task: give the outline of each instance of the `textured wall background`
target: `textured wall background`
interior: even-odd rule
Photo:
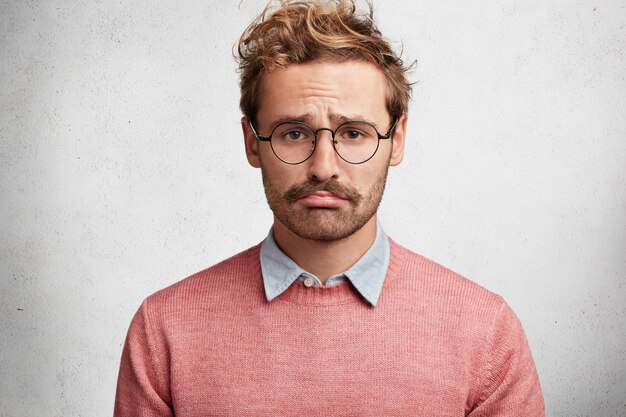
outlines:
[[[111,416],[120,352],[130,318],[146,295],[262,240],[272,221],[264,199],[259,172],[246,166],[239,125],[237,77],[230,47],[263,4],[255,1],[17,1],[0,0],[0,416]],[[388,233],[404,245],[434,259],[505,296],[523,322],[536,359],[550,416],[626,416],[626,6],[623,1],[417,1],[377,1],[379,24],[390,39],[404,42],[405,56],[418,61],[407,156],[402,166],[392,170],[380,217]]]

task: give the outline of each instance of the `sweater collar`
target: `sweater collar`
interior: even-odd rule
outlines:
[[[373,243],[363,256],[351,267],[342,273],[329,278],[326,284],[339,283],[348,279],[356,289],[372,306],[376,306],[381,292],[389,264],[390,248],[389,241],[379,222],[377,226],[376,237]],[[266,299],[271,301],[282,293],[297,280],[302,281],[308,277],[321,284],[318,278],[301,268],[278,247],[273,235],[273,227],[262,244],[260,252],[260,260]]]

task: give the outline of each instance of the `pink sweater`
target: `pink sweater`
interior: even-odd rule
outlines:
[[[413,416],[433,417],[456,416],[544,416],[544,404],[536,370],[520,323],[502,298],[431,261],[409,251],[391,241],[390,264],[378,305],[372,308],[347,282],[329,287],[306,287],[298,281],[270,303],[265,298],[259,262],[259,245],[147,297],[132,321],[122,355],[115,407],[115,417],[148,416]]]

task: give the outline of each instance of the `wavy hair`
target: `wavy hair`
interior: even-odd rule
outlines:
[[[278,8],[272,7],[272,1],[263,11],[244,31],[238,43],[236,59],[239,65],[241,94],[240,105],[242,113],[253,120],[258,110],[262,76],[265,71],[270,71],[275,68],[321,60],[337,61],[356,60],[373,64],[383,72],[387,85],[387,107],[392,118],[407,113],[412,84],[407,80],[407,74],[414,65],[406,66],[384,38],[374,22],[373,15],[373,6],[368,2],[368,12],[359,14],[354,0],[303,0],[295,1],[281,0]]]

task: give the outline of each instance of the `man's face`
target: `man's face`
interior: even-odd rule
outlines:
[[[350,236],[369,222],[375,222],[375,215],[383,194],[389,165],[397,165],[402,159],[406,119],[404,115],[398,122],[391,139],[382,139],[377,152],[370,160],[362,164],[351,164],[341,159],[334,150],[330,132],[320,130],[315,150],[309,159],[299,165],[288,165],[274,155],[269,142],[258,142],[246,118],[242,120],[248,160],[253,166],[261,168],[267,200],[277,222],[276,226],[282,226],[301,238],[322,241],[333,241]],[[280,68],[264,75],[262,81],[260,107],[254,124],[260,136],[269,136],[278,120],[302,120],[315,130],[323,127],[333,129],[346,120],[368,121],[383,135],[390,129],[392,121],[386,107],[386,83],[382,72],[373,65],[355,61],[341,62],[316,62]]]

